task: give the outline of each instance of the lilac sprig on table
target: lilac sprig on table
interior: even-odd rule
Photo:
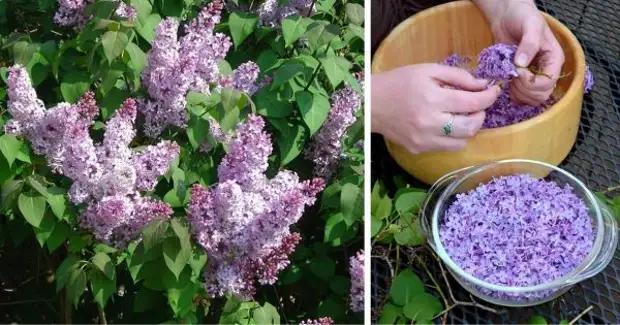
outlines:
[[[333,93],[330,98],[331,106],[327,119],[318,131],[312,138],[310,145],[305,153],[305,157],[315,163],[314,174],[327,180],[331,178],[337,167],[342,155],[342,142],[346,134],[347,128],[353,124],[356,120],[355,113],[360,109],[362,101],[362,95],[354,90],[350,85],[346,85],[345,87]],[[363,92],[363,87],[364,73],[357,73],[356,77]]]
[[[223,6],[221,1],[216,0],[210,3],[191,21],[184,26],[185,35],[178,39],[179,21],[173,18],[166,18],[156,27],[156,35],[149,52],[146,67],[142,74],[142,80],[151,100],[142,100],[139,110],[145,117],[145,135],[155,138],[168,126],[186,127],[188,116],[185,109],[186,101],[185,96],[190,90],[210,95],[213,90],[221,90],[223,85],[253,95],[264,83],[256,83],[259,73],[259,69],[256,63],[250,61],[239,66],[230,77],[222,77],[217,62],[224,59],[232,45],[231,38],[222,33],[214,33],[215,25],[220,22]]]
[[[85,25],[91,18],[91,17],[85,13],[87,6],[95,2],[94,0],[58,0],[58,9],[54,17],[54,21],[57,25],[69,27],[75,27],[79,28]],[[117,7],[114,13],[116,17],[132,21],[136,18],[137,14],[136,10],[133,6],[125,4],[122,0],[117,0]]]
[[[350,258],[349,271],[351,278],[350,301],[350,309],[355,312],[363,312],[364,308],[364,251],[360,250],[359,252]]]
[[[206,251],[209,257],[209,265],[205,271],[206,289],[214,297],[230,294],[246,298],[254,296],[256,280],[261,284],[273,284],[277,279],[279,272],[289,265],[289,257],[302,237],[297,233],[291,233],[290,226],[298,221],[306,207],[314,204],[316,196],[324,188],[324,181],[319,178],[301,182],[296,173],[288,170],[282,170],[272,179],[267,179],[268,158],[273,149],[270,137],[264,130],[265,123],[262,117],[251,115],[246,122],[237,127],[235,138],[229,143],[228,152],[218,167],[218,183],[208,188],[198,185],[192,186],[188,218],[197,241]]]
[[[534,106],[517,103],[511,99],[509,85],[510,81],[518,77],[517,67],[514,63],[514,57],[517,50],[517,45],[500,44],[496,44],[484,49],[478,56],[477,65],[473,69],[469,66],[472,60],[464,56],[457,54],[451,54],[441,63],[446,65],[465,69],[469,71],[477,78],[491,80],[490,86],[495,85],[499,83],[501,87],[501,92],[498,98],[490,107],[485,110],[486,115],[482,128],[485,129],[502,127],[522,122],[537,116],[544,112],[548,108],[560,99],[553,96],[539,106]],[[584,93],[589,93],[593,87],[594,83],[594,78],[589,67],[586,66],[585,84]],[[533,72],[540,75],[537,71]]]
[[[91,230],[97,239],[114,246],[121,248],[152,220],[169,218],[173,210],[163,202],[142,196],[139,192],[153,190],[159,177],[165,173],[172,162],[179,154],[179,146],[175,143],[166,141],[150,146],[139,152],[132,150],[129,145],[135,135],[136,105],[134,99],[127,99],[107,123],[102,143],[95,144],[89,133],[89,129],[99,111],[92,92],[85,93],[76,104],[62,103],[47,110],[38,98],[25,68],[18,65],[10,68],[8,77],[9,111],[13,118],[5,126],[6,132],[30,140],[34,152],[45,156],[47,162],[54,172],[70,178],[73,182],[68,194],[74,204],[87,203],[88,207],[80,219],[82,227]]]
[[[551,181],[540,180],[526,174],[498,177],[466,193],[456,195],[456,200],[449,206],[440,222],[439,233],[440,239],[450,258],[466,272],[481,280],[498,285],[524,287],[547,283],[568,274],[584,261],[592,248],[594,240],[594,232],[591,218],[588,213],[588,208],[581,198],[577,196],[569,185],[562,187]],[[500,299],[519,300],[529,300],[549,296],[553,291],[518,293],[498,292],[479,288],[484,293]]]

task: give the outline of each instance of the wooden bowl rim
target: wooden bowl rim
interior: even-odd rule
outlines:
[[[563,95],[557,102],[537,116],[527,120],[514,124],[496,128],[482,129],[473,137],[477,139],[492,138],[498,136],[518,132],[528,129],[534,125],[551,118],[555,115],[560,108],[565,106],[576,97],[583,96],[583,87],[585,75],[585,54],[581,45],[573,33],[563,24],[555,18],[543,12],[541,12],[546,19],[549,25],[553,26],[569,40],[569,47],[574,50],[572,54],[576,56],[576,68],[574,72],[574,76],[569,87]],[[435,6],[417,13],[408,18],[395,27],[381,43],[377,50],[371,63],[372,73],[376,73],[378,68],[376,66],[378,59],[383,57],[383,48],[387,46],[388,41],[397,37],[404,28],[415,20],[445,10],[452,10],[467,6],[476,6],[471,1],[465,0],[460,0]]]

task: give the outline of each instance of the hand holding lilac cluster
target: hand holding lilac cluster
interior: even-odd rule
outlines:
[[[307,16],[305,17],[312,15],[316,10],[313,0],[290,0],[288,5],[280,5],[278,0],[265,0],[259,7],[257,10],[260,24],[272,27],[276,27],[280,26],[282,20],[287,17],[292,15]]]
[[[296,223],[303,213],[305,207],[314,204],[316,195],[324,188],[324,181],[319,178],[301,182],[296,173],[286,170],[280,171],[273,179],[268,179],[265,174],[268,167],[268,158],[273,149],[269,135],[263,131],[265,124],[262,117],[251,115],[246,123],[238,125],[236,138],[230,142],[228,152],[218,167],[219,183],[208,189],[195,184],[191,191],[188,219],[199,244],[205,249],[209,257],[209,265],[205,273],[208,292],[213,296],[231,294],[243,297],[252,297],[256,288],[254,284],[256,278],[260,284],[273,284],[277,279],[278,273],[289,265],[288,257],[302,238],[298,233],[290,233],[289,226]]]
[[[313,137],[310,145],[305,154],[306,158],[313,161],[315,165],[314,170],[314,174],[327,180],[331,179],[333,174],[336,169],[342,154],[342,142],[346,134],[347,128],[356,121],[355,113],[361,107],[362,95],[358,93],[347,84],[345,87],[333,93],[330,99],[331,103],[331,108],[327,119],[318,131]],[[363,86],[364,74],[359,72],[356,76],[363,91]]]
[[[186,127],[187,117],[185,109],[187,92],[191,90],[209,95],[212,89],[220,89],[224,87],[230,87],[247,93],[251,95],[265,84],[255,84],[259,74],[259,67],[253,62],[248,62],[239,66],[230,77],[220,75],[218,61],[224,59],[232,44],[230,38],[224,34],[214,32],[215,25],[221,21],[222,1],[216,0],[204,7],[197,17],[185,26],[185,35],[179,39],[177,38],[179,23],[175,18],[167,18],[158,25],[152,47],[148,54],[147,66],[142,74],[142,81],[148,91],[151,101],[144,101],[138,109],[145,115],[145,135],[152,137],[156,137],[169,125],[180,127]]]
[[[364,251],[360,250],[356,255],[351,257],[350,260],[349,272],[351,277],[350,303],[350,307],[352,311],[357,312],[364,312]]]
[[[466,272],[486,282],[507,286],[525,287],[550,282],[563,276],[574,270],[585,258],[593,247],[594,231],[588,209],[583,200],[573,193],[573,189],[567,184],[563,189],[554,182],[536,179],[526,174],[500,177],[465,194],[458,194],[455,201],[450,205],[441,221],[439,231],[440,239],[451,259]],[[528,300],[547,296],[553,292],[536,292],[516,294],[492,291],[480,288],[482,292],[501,299],[518,300]]]
[[[88,5],[95,2],[94,0],[58,0],[59,7],[54,17],[54,22],[60,26],[75,27],[81,27],[87,23],[91,18],[85,12]],[[129,20],[135,20],[137,14],[136,9],[132,6],[125,4],[122,0],[118,0],[115,14],[117,17]]]
[[[477,78],[492,80],[489,86],[495,85],[498,82],[503,82],[501,92],[497,100],[490,107],[485,110],[486,114],[482,128],[484,129],[501,127],[519,123],[539,115],[545,111],[545,109],[556,103],[559,99],[552,96],[540,106],[532,106],[524,104],[520,104],[512,100],[510,94],[509,82],[518,76],[517,69],[514,63],[514,57],[517,49],[517,45],[509,45],[500,43],[491,46],[481,51],[478,57],[477,66],[472,70],[467,66],[471,61],[469,58],[456,54],[449,55],[442,63],[446,65],[465,69],[471,72]],[[590,69],[587,65],[586,67],[585,84],[584,93],[589,93],[594,85],[594,79]]]
[[[140,152],[135,152],[128,147],[135,134],[134,122],[136,117],[136,105],[134,99],[127,99],[107,123],[103,142],[96,145],[90,136],[89,129],[99,111],[92,92],[88,92],[75,104],[61,103],[46,111],[31,85],[28,74],[22,66],[15,66],[9,69],[8,91],[9,95],[9,111],[14,118],[5,127],[7,133],[25,137],[30,140],[35,153],[44,155],[51,168],[56,172],[72,179],[73,183],[69,191],[69,197],[74,204],[89,203],[88,207],[81,220],[82,226],[93,231],[96,238],[114,246],[123,247],[132,236],[152,220],[167,218],[172,214],[171,208],[165,203],[141,196],[138,192],[154,190],[158,177],[166,172],[170,164],[179,155],[179,146],[175,143],[163,141]]]

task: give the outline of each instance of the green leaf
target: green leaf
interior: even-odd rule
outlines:
[[[336,268],[335,262],[331,259],[327,257],[314,257],[310,262],[310,268],[313,273],[323,280],[327,280],[332,277],[335,273],[335,266]]]
[[[152,222],[147,226],[143,229],[142,234],[144,249],[148,251],[163,241],[166,237],[166,232],[169,226],[168,220],[157,220]]]
[[[90,80],[89,75],[75,71],[69,71],[63,78],[60,86],[62,95],[65,100],[70,103],[76,103],[79,99],[89,88],[90,84]]]
[[[561,320],[559,323],[559,325],[569,325],[569,322],[565,320]]]
[[[160,15],[154,13],[149,15],[145,18],[140,18],[136,19],[136,25],[135,29],[139,35],[143,37],[147,42],[151,43],[155,38],[155,32],[156,28],[161,21]]]
[[[68,236],[70,230],[68,225],[65,223],[56,223],[51,234],[47,239],[46,244],[50,253],[55,251],[59,247],[67,240]]]
[[[130,61],[130,65],[135,75],[140,75],[140,74],[146,65],[147,55],[134,43],[129,43],[125,49],[129,55]]]
[[[166,16],[177,17],[181,17],[183,10],[184,5],[184,1],[182,0],[159,0],[160,4],[161,12],[162,15]]]
[[[397,196],[395,203],[395,208],[399,214],[403,215],[416,210],[425,198],[426,194],[423,192],[407,192]]]
[[[0,198],[3,210],[6,210],[13,207],[21,192],[23,188],[24,180],[11,180],[6,182],[2,186],[2,192]]]
[[[50,214],[46,214],[43,219],[39,227],[34,227],[33,229],[36,238],[41,247],[43,247],[54,231],[55,225],[55,220]]]
[[[360,27],[361,26],[349,25],[347,28],[348,31],[354,36],[360,38],[363,42],[364,38],[364,28]]]
[[[318,93],[316,94],[312,94],[307,91],[299,91],[295,96],[303,119],[310,131],[310,136],[314,135],[319,130],[321,126],[327,118],[330,110],[330,104],[328,98]]]
[[[269,90],[269,87],[264,87],[257,92],[256,97],[256,101],[257,113],[263,116],[278,118],[283,117],[289,116],[293,111],[293,105],[287,100],[282,98],[280,92]]]
[[[124,32],[118,31],[107,31],[102,37],[101,41],[104,49],[104,53],[110,63],[120,55],[125,49],[129,42],[129,38]]]
[[[531,324],[537,324],[544,325],[548,324],[545,318],[540,316],[536,316],[538,315],[534,316],[533,316],[530,318],[528,323]]]
[[[329,53],[329,54],[320,58],[319,59],[328,78],[334,89],[340,85],[345,79],[347,75],[350,75],[349,71],[351,68],[351,63],[343,57],[337,56],[333,53]]]
[[[403,307],[403,312],[406,317],[414,321],[426,321],[431,319],[442,311],[443,307],[440,301],[434,296],[430,294],[426,293],[419,293],[412,297],[410,301]]]
[[[285,42],[286,47],[293,45],[306,31],[312,20],[308,18],[301,17],[298,15],[293,15],[287,17],[281,21],[282,31]]]
[[[377,220],[375,217],[371,217],[371,237],[375,237],[379,232],[380,231],[382,226],[383,226],[383,222],[381,220]]]
[[[45,196],[48,203],[51,209],[54,214],[59,220],[63,218],[67,206],[65,194],[66,194],[66,190],[62,188],[53,187],[47,189],[47,195]]]
[[[271,89],[275,89],[292,79],[294,77],[302,73],[305,69],[305,66],[298,60],[292,59],[288,60],[279,67],[276,73],[272,83]]]
[[[186,250],[182,249],[180,244],[178,238],[171,237],[165,240],[163,246],[164,260],[166,264],[176,277],[178,279],[181,273],[185,267],[191,255],[191,250]]]
[[[74,268],[70,274],[69,278],[67,282],[67,292],[68,296],[71,300],[76,308],[79,302],[80,298],[86,289],[87,279],[86,275],[83,269],[79,268]]]
[[[100,105],[103,119],[106,119],[110,117],[131,94],[126,90],[122,90],[118,88],[114,87],[108,93],[102,100]]]
[[[386,196],[382,198],[379,200],[377,208],[374,214],[374,217],[380,220],[384,219],[391,215],[392,207],[392,200],[386,194]]]
[[[56,287],[56,292],[58,292],[63,288],[64,288],[72,272],[79,264],[80,259],[74,255],[68,255],[63,261],[56,271],[55,273]]]
[[[5,135],[0,136],[0,150],[6,159],[8,164],[10,168],[17,157],[21,149],[23,142],[19,140],[14,136],[7,134],[3,134]]]
[[[307,39],[310,46],[315,50],[319,48],[319,47],[328,43],[340,34],[340,27],[334,24],[330,24],[325,21],[316,21],[308,26],[308,30],[306,34]]]
[[[29,223],[35,227],[41,227],[46,208],[46,199],[38,194],[32,193],[21,193],[18,199],[18,206],[20,211],[28,223]]]
[[[197,250],[193,250],[191,259],[189,260],[189,264],[192,271],[193,275],[200,276],[205,265],[207,261],[207,256],[205,252],[201,249],[195,249]]]
[[[271,50],[264,50],[258,57],[256,62],[260,69],[261,74],[266,74],[271,72],[271,70],[277,67],[281,61],[278,56],[277,53]]]
[[[96,17],[103,18],[109,18],[113,14],[117,7],[117,2],[113,0],[100,0],[87,6],[85,13],[87,15],[92,15]]]
[[[92,261],[93,265],[97,267],[104,275],[110,279],[114,279],[115,277],[115,267],[110,258],[107,254],[101,252],[96,254],[95,255],[92,259]]]
[[[362,219],[363,215],[363,206],[364,202],[362,189],[354,184],[350,183],[346,183],[342,188],[341,193],[341,207],[343,216],[348,225],[353,224],[357,219]]]
[[[263,306],[259,308],[254,310],[253,315],[253,320],[258,324],[274,324],[272,325],[280,324],[280,317],[276,308],[272,305],[267,302],[265,302]]]
[[[399,218],[397,223],[401,231],[395,233],[394,236],[395,241],[400,245],[419,245],[423,244],[425,239],[425,235],[420,227],[419,220],[411,214],[403,216]]]
[[[14,59],[15,63],[24,66],[28,65],[29,62],[36,51],[37,51],[38,47],[37,45],[24,41],[20,41],[15,43],[13,47],[13,51]]]
[[[347,3],[345,7],[345,9],[346,15],[350,23],[360,26],[364,23],[364,8],[362,5],[355,3]]]
[[[116,290],[116,278],[109,278],[97,270],[93,270],[90,274],[91,285],[91,289],[96,302],[103,308],[104,308],[109,298],[113,295]]]
[[[229,19],[229,26],[231,35],[236,49],[238,49],[239,45],[255,30],[258,20],[258,18],[256,15],[247,13],[239,12],[231,12]]]
[[[176,277],[178,280],[181,273],[190,259],[191,255],[191,244],[188,229],[180,223],[178,219],[172,219],[170,223],[173,230],[177,237],[172,237],[168,238],[164,241],[163,248],[164,261],[170,270]]]
[[[330,289],[335,293],[338,295],[343,296],[343,297],[348,295],[350,291],[351,283],[350,279],[347,277],[336,275],[330,281]]]
[[[31,154],[30,147],[26,145],[22,145],[22,146],[16,157],[17,160],[31,164]]]
[[[424,285],[420,279],[411,270],[407,269],[402,271],[393,279],[392,284],[390,288],[390,295],[392,298],[393,302],[397,305],[403,306],[412,300],[414,296],[424,293]]]
[[[297,157],[302,151],[308,138],[308,131],[302,126],[295,123],[288,123],[282,120],[275,120],[273,119],[269,121],[280,131],[276,138],[279,148],[281,163],[281,167],[287,164]]]
[[[378,324],[395,324],[397,321],[402,315],[402,307],[399,307],[388,302],[384,306],[381,314],[379,320]]]

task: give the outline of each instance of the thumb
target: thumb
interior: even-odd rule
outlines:
[[[515,56],[515,64],[520,67],[525,67],[529,66],[533,59],[537,54],[541,46],[541,42],[543,37],[544,22],[537,20],[533,22],[523,21],[523,34]]]

